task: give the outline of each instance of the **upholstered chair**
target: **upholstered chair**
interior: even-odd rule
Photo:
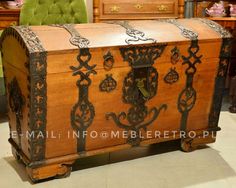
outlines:
[[[84,0],[25,0],[23,6],[21,10],[20,19],[20,25],[42,25],[55,24],[76,23],[86,23],[87,21],[87,15],[86,8]]]

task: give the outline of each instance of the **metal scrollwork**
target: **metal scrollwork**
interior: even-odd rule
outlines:
[[[179,79],[179,75],[177,71],[176,72],[175,68],[171,68],[170,70],[164,78],[164,81],[169,84],[172,84],[178,81]]]
[[[198,40],[193,40],[192,42],[191,40],[191,45],[188,50],[189,55],[188,57],[182,56],[183,61],[183,65],[187,64],[189,66],[188,67],[185,72],[185,73],[187,77],[186,81],[186,85],[184,89],[181,92],[178,98],[178,109],[181,114],[182,114],[181,121],[181,125],[180,130],[182,131],[186,131],[187,121],[189,112],[191,111],[195,104],[197,96],[196,90],[193,88],[193,84],[192,86],[194,76],[197,70],[195,65],[201,63],[201,59],[202,55],[198,56],[197,54],[199,50]]]
[[[186,81],[186,85],[179,95],[178,100],[178,104],[177,104],[179,112],[182,114],[180,126],[180,130],[185,131],[186,131],[187,121],[189,112],[191,111],[195,104],[197,96],[196,90],[194,89],[192,85],[194,76],[196,72],[196,64],[201,63],[201,59],[202,55],[198,56],[197,54],[199,50],[198,39],[198,33],[189,28],[187,28],[180,23],[175,19],[168,19],[164,20],[157,20],[159,21],[169,23],[174,25],[180,29],[182,36],[191,40],[191,44],[188,50],[189,57],[182,56],[183,61],[183,65],[187,64],[189,66],[188,67],[185,72],[187,78]]]
[[[127,48],[121,48],[120,50],[121,54],[124,59],[124,61],[127,61],[131,67],[135,68],[139,68],[144,67],[151,66],[153,65],[155,60],[161,55],[167,45],[168,44],[157,44],[147,47],[138,47],[138,48],[134,46]]]
[[[158,108],[153,106],[150,110],[146,105],[146,102],[152,99],[156,95],[158,86],[158,73],[156,69],[152,66],[156,58],[160,56],[164,49],[165,45],[161,46],[149,47],[129,47],[120,49],[124,61],[128,61],[132,69],[124,79],[123,88],[123,102],[127,104],[131,104],[131,106],[127,113],[125,112],[121,112],[117,115],[112,112],[107,113],[106,116],[107,120],[112,119],[118,127],[126,130],[130,133],[131,131],[135,133],[135,137],[128,136],[127,142],[133,146],[139,145],[141,141],[140,134],[139,136],[141,130],[146,131],[148,126],[150,126],[157,118],[161,111],[167,109],[167,105],[163,104]],[[158,48],[155,51],[154,48]],[[151,117],[148,119],[146,118]]]
[[[175,46],[171,51],[171,62],[172,64],[176,64],[180,59],[180,53],[179,49]]]
[[[74,28],[74,24],[62,24],[64,25],[57,24],[53,24],[50,26],[63,28],[65,29],[71,34],[70,43],[75,46],[78,46],[80,48],[88,48],[88,46],[90,43],[90,41],[79,34],[77,30]]]
[[[192,40],[196,40],[198,38],[198,34],[196,32],[189,28],[185,27],[175,19],[158,19],[160,20],[156,20],[159,21],[169,23],[174,25],[180,29],[182,36],[184,36],[184,37]]]
[[[91,55],[88,48],[84,48],[86,49],[79,49],[79,54],[77,57],[79,64],[77,67],[71,66],[70,68],[73,72],[73,76],[79,76],[80,78],[78,79],[76,84],[78,88],[78,93],[79,93],[77,102],[73,107],[71,111],[71,125],[72,127],[79,135],[77,139],[77,151],[80,152],[85,151],[85,144],[86,136],[83,134],[92,123],[95,115],[94,105],[90,102],[88,98],[89,94],[89,87],[91,84],[90,74],[97,74],[95,70],[93,69],[97,66],[95,65],[91,66],[87,64],[91,60]],[[86,68],[87,72],[85,73],[81,71],[81,68]]]
[[[41,42],[38,37],[29,27],[30,26],[26,26],[22,25],[23,26],[12,26],[12,28],[13,28],[19,32],[22,38],[26,44],[29,51],[29,53],[41,52],[45,52],[45,49],[43,47]]]
[[[18,139],[19,148],[21,148],[21,137],[22,135],[21,122],[23,118],[23,108],[25,104],[25,100],[24,96],[23,96],[20,88],[16,78],[15,78],[8,84],[9,94],[9,105],[12,112],[15,113],[16,121],[16,128]]]
[[[184,113],[190,111],[193,107],[195,103],[196,99],[196,92],[194,88],[192,87],[186,87],[180,94],[178,100],[178,108],[181,113]]]
[[[222,38],[232,38],[232,36],[230,32],[219,24],[209,19],[197,18],[194,19],[200,21],[205,24],[212,29],[218,33],[219,33]]]
[[[114,58],[110,51],[108,51],[103,57],[104,59],[104,63],[103,64],[104,68],[106,71],[110,71],[113,67],[114,63]]]
[[[109,75],[108,73],[106,76],[106,80],[105,78],[100,84],[99,87],[101,92],[110,92],[114,90],[116,88],[117,84],[116,80],[112,77],[112,74]]]
[[[79,49],[79,53],[77,57],[78,66],[70,66],[70,68],[73,72],[72,76],[80,76],[76,83],[78,90],[78,100],[76,104],[72,107],[71,114],[71,125],[74,130],[79,134],[77,138],[77,152],[81,152],[85,151],[86,143],[86,135],[83,134],[92,123],[95,116],[95,110],[93,104],[89,100],[89,87],[91,84],[90,74],[98,74],[95,70],[96,65],[89,65],[92,56],[88,47],[89,43],[89,40],[81,36],[75,28],[73,24],[66,24],[64,25],[51,25],[53,26],[60,27],[65,29],[71,34],[70,43],[78,47]],[[86,70],[84,71],[80,70],[83,68]]]
[[[133,28],[129,23],[128,21],[118,21],[114,22],[106,22],[112,24],[117,24],[121,26],[126,29],[126,34],[131,38],[129,38],[124,41],[128,44],[131,44],[131,42],[146,41],[150,41],[154,43],[156,42],[156,40],[152,38],[148,38],[146,37],[144,32],[138,30]]]

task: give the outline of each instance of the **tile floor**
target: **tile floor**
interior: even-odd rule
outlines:
[[[23,166],[15,161],[11,154],[10,146],[7,141],[8,137],[8,122],[0,123],[0,188],[10,188],[14,187],[21,188],[33,187],[54,188],[94,188],[137,188],[141,187],[150,188],[180,188],[184,187],[193,188],[236,188],[236,114],[231,114],[226,110],[228,106],[224,106],[221,113],[220,121],[220,125],[222,129],[218,134],[216,143],[212,144],[190,153],[184,153],[179,150],[179,143],[175,141],[171,142],[158,144],[147,147],[134,148],[131,150],[121,151],[84,159],[78,161],[76,166],[77,170],[72,172],[71,177],[42,182],[34,185],[31,184],[26,174]]]

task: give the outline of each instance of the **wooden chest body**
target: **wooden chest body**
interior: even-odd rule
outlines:
[[[70,169],[70,165],[78,158],[135,146],[143,145],[182,138],[182,149],[191,151],[196,145],[214,142],[214,136],[219,129],[218,123],[225,77],[230,53],[230,34],[214,22],[202,19],[184,20],[186,19],[174,20],[135,21],[129,22],[124,21],[96,24],[39,26],[30,27],[24,26],[8,28],[2,35],[1,44],[9,105],[9,124],[12,135],[9,140],[13,147],[13,153],[22,159],[32,180],[38,180],[53,176],[66,174]],[[198,135],[193,140],[187,133],[192,131]],[[206,132],[210,134],[203,137]]]

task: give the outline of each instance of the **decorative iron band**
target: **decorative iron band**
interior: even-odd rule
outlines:
[[[156,21],[159,21],[169,23],[174,25],[180,29],[181,31],[182,36],[191,40],[196,40],[198,37],[198,33],[197,33],[191,29],[189,28],[184,27],[184,26],[175,19],[160,19]]]
[[[197,93],[193,86],[193,79],[197,69],[195,68],[196,64],[201,63],[201,59],[202,55],[198,56],[197,54],[199,50],[198,39],[198,33],[197,33],[191,29],[185,27],[175,19],[167,19],[163,20],[157,20],[159,21],[169,23],[174,25],[180,29],[181,31],[182,36],[191,40],[191,43],[189,48],[188,49],[188,57],[182,56],[183,61],[182,65],[186,64],[189,66],[188,67],[185,72],[186,76],[186,85],[179,95],[177,104],[178,110],[182,115],[181,117],[180,128],[181,131],[186,131],[188,116],[190,111],[191,111],[195,104],[197,97]]]
[[[116,80],[112,77],[112,74],[106,74],[106,78],[103,80],[102,81],[99,86],[100,91],[102,92],[106,92],[108,93],[116,89],[117,85],[117,84]]]
[[[22,133],[21,122],[23,118],[23,108],[25,105],[25,98],[23,95],[18,82],[15,76],[9,84],[8,83],[9,101],[9,105],[12,112],[15,113],[16,125],[16,130],[18,139],[18,143],[20,150],[21,148],[21,137]]]
[[[211,109],[209,116],[209,130],[211,130],[218,127],[219,118],[221,107],[223,97],[223,93],[225,86],[225,81],[227,73],[228,67],[229,62],[231,54],[232,40],[231,38],[223,38],[222,43],[220,55],[219,60],[220,58],[219,65],[217,75],[215,81],[215,86],[212,104]]]
[[[11,35],[15,37],[20,43],[22,47],[26,50],[27,55],[29,55],[29,53],[42,52],[44,52],[45,51],[39,39],[31,29],[27,26],[12,26],[6,29],[5,29],[0,38],[0,49],[2,49],[2,43],[6,37],[7,36]]]
[[[190,111],[191,111],[195,104],[197,97],[197,93],[193,86],[193,82],[194,76],[197,70],[196,67],[197,64],[201,63],[201,61],[202,55],[198,56],[197,54],[199,50],[198,40],[193,40],[188,50],[188,54],[189,53],[187,57],[183,56],[182,57],[183,61],[183,65],[187,64],[188,66],[185,72],[186,76],[186,85],[179,95],[178,100],[178,104],[177,104],[179,112],[182,114],[180,126],[180,130],[182,131],[186,131],[188,116]]]
[[[47,53],[44,49],[37,35],[27,26],[13,26],[15,27],[10,27],[5,30],[4,31],[1,38],[1,45],[7,35],[11,35],[19,41],[19,43],[25,51],[27,56],[29,57],[26,63],[30,75],[28,78],[29,83],[28,88],[30,93],[28,97],[29,103],[29,108],[30,108],[28,116],[29,117],[28,124],[28,128],[30,132],[34,132],[34,135],[42,134],[45,136],[38,137],[34,136],[29,138],[29,150],[31,161],[39,161],[44,160],[45,156],[46,128],[47,103],[47,85],[46,81],[47,67]]]
[[[63,28],[67,30],[71,35],[70,42],[71,44],[80,48],[88,48],[88,46],[90,43],[90,41],[79,34],[79,32],[75,29],[74,24],[65,24],[61,25],[57,24],[52,24],[54,25],[49,25],[51,26]]]
[[[124,41],[128,44],[131,44],[131,42],[146,41],[150,41],[154,43],[156,42],[156,40],[152,38],[148,38],[146,37],[144,32],[138,30],[133,28],[129,23],[128,21],[116,21],[114,22],[108,22],[106,23],[112,24],[116,24],[121,26],[126,29],[126,34],[131,38],[128,38]]]
[[[229,63],[230,58],[231,54],[232,41],[232,37],[231,33],[222,27],[222,26],[215,22],[211,20],[199,18],[195,18],[205,24],[219,34],[223,39],[222,38],[222,43],[221,50],[219,58],[220,59],[219,64],[217,75],[215,81],[215,87],[211,109],[209,116],[209,130],[217,130],[221,129],[218,126],[219,118],[222,102],[223,97],[223,93],[225,86],[225,81]]]
[[[207,19],[199,18],[195,18],[195,20],[197,20],[205,24],[212,29],[221,35],[222,38],[232,38],[232,37],[231,33],[224,28],[219,24],[211,20]]]
[[[92,56],[88,47],[89,43],[89,40],[81,36],[75,28],[73,24],[67,24],[63,25],[52,25],[54,26],[63,28],[67,30],[71,34],[70,43],[78,47],[79,51],[77,58],[78,62],[78,66],[70,66],[70,69],[73,71],[72,76],[78,76],[79,78],[76,83],[78,90],[78,99],[72,108],[71,113],[71,126],[79,135],[77,139],[77,152],[84,152],[86,149],[86,138],[83,134],[88,128],[92,123],[95,116],[95,110],[93,104],[89,100],[89,88],[92,82],[90,78],[90,74],[98,74],[95,70],[96,65],[89,65],[90,59],[91,61]],[[85,70],[81,70],[83,67]]]
[[[167,74],[164,78],[164,80],[167,84],[171,84],[175,83],[179,80],[179,76],[178,71],[177,73],[175,66],[174,68],[170,68],[169,72]]]
[[[125,62],[126,60],[132,68],[136,68],[147,67],[152,66],[157,58],[160,57],[167,45],[168,44],[153,44],[153,45],[148,47],[144,46],[137,47],[133,46],[132,46],[128,48],[120,48],[120,52]]]
[[[42,45],[41,42],[38,37],[30,28],[31,27],[25,26],[13,26],[14,29],[18,31],[27,47],[30,53],[40,52],[44,52],[45,50]]]

